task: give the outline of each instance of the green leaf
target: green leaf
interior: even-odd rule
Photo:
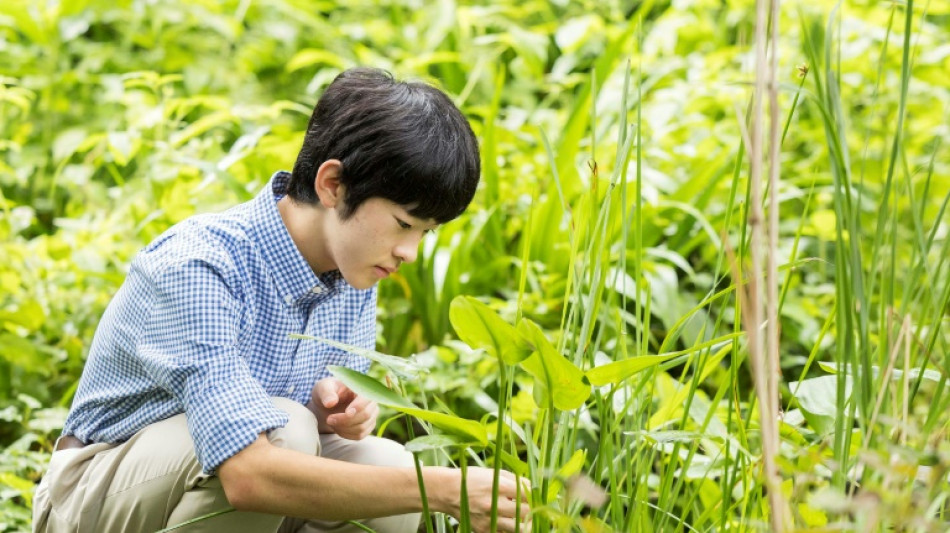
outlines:
[[[585,464],[586,456],[586,450],[582,449],[577,449],[572,455],[570,459],[563,464],[557,471],[548,489],[546,501],[551,502],[562,489],[564,480],[567,480],[579,473]]]
[[[36,346],[28,340],[12,333],[0,333],[0,359],[4,359],[13,365],[29,372],[37,373],[43,375],[49,375],[50,370],[47,365],[48,361],[47,357],[43,356]]]
[[[641,431],[625,432],[625,434],[645,438],[654,443],[661,444],[676,442],[692,442],[701,439],[718,439],[720,438],[705,434],[696,431],[674,430],[656,430],[654,431]]]
[[[610,363],[596,367],[587,371],[586,375],[591,384],[595,386],[602,386],[608,384],[618,384],[636,373],[669,360],[682,356],[698,352],[707,349],[715,349],[730,344],[740,333],[732,333],[703,342],[684,350],[649,356],[640,356]]]
[[[667,354],[665,355],[644,355],[610,363],[593,368],[587,371],[586,375],[590,383],[595,386],[602,386],[608,384],[617,384],[643,370],[654,366],[679,356],[679,354]]]
[[[789,387],[799,406],[806,420],[813,429],[820,434],[827,434],[834,431],[834,420],[838,413],[837,382],[838,376],[822,376],[798,382],[790,382]],[[845,389],[845,402],[850,399],[852,386],[851,378],[847,377]]]
[[[52,148],[54,161],[59,162],[73,155],[86,138],[88,133],[85,130],[77,128],[68,129],[59,133],[53,142]]]
[[[363,396],[381,405],[392,407],[415,407],[410,401],[400,396],[380,382],[360,372],[345,367],[337,366],[329,366],[327,370],[348,387],[359,395]]]
[[[503,450],[500,450],[500,455],[502,463],[508,470],[520,477],[528,478],[530,475],[530,470],[529,465],[517,457]]]
[[[430,411],[414,407],[391,406],[390,407],[396,410],[423,420],[429,422],[443,430],[465,438],[470,441],[473,440],[472,446],[478,445],[483,447],[488,445],[488,436],[486,427],[478,422],[447,414]]]
[[[531,354],[532,348],[523,343],[516,329],[506,322],[485,304],[469,296],[458,296],[451,301],[449,314],[452,325],[461,340],[473,348],[482,349],[499,358],[506,364],[513,365],[522,361]]]
[[[341,57],[337,55],[322,49],[306,48],[296,53],[288,62],[285,68],[287,72],[292,72],[315,65],[321,64],[336,68],[341,70],[345,68],[345,63]]]
[[[914,380],[918,379],[923,372],[923,379],[939,383],[943,380],[943,376],[940,371],[932,369],[922,369],[919,367],[915,367],[908,370],[909,379]],[[824,370],[830,373],[834,374],[838,372],[836,363],[820,361],[819,366]],[[891,370],[890,380],[899,380],[903,377],[904,371],[900,369],[895,368]],[[880,374],[880,367],[876,365],[872,366],[872,375],[877,379]]]
[[[24,302],[14,311],[0,311],[0,327],[4,322],[17,325],[32,331],[38,330],[42,326],[46,319],[44,311],[41,305],[34,299],[29,299]]]
[[[25,499],[27,506],[32,505],[32,497],[35,486],[35,483],[29,480],[20,477],[13,473],[8,472],[0,473],[0,485],[5,485],[19,492],[20,496]]]
[[[470,441],[474,440],[479,445],[484,446],[488,444],[487,431],[483,425],[475,421],[465,419],[452,415],[425,410],[416,407],[408,400],[400,396],[378,381],[357,371],[342,366],[331,366],[327,369],[338,379],[355,392],[379,404],[431,423],[443,430],[465,438]]]
[[[579,473],[582,467],[584,466],[586,458],[586,450],[582,449],[577,449],[568,461],[563,464],[557,471],[557,476],[561,478],[566,479]]]
[[[440,434],[426,435],[418,437],[406,443],[405,448],[412,453],[419,453],[427,451],[469,447],[478,443],[467,441],[456,435]]]
[[[521,367],[535,378],[534,394],[539,406],[544,407],[551,405],[560,410],[572,410],[581,406],[591,394],[590,385],[584,373],[575,365],[560,354],[548,340],[539,326],[528,319],[522,319],[518,325],[518,331],[526,341],[534,348],[535,352],[521,363]]]
[[[423,369],[414,359],[399,357],[324,338],[300,334],[289,334],[290,338],[315,341],[323,343],[338,349],[364,357],[374,362],[378,363],[402,377],[409,378],[415,378],[419,376]]]

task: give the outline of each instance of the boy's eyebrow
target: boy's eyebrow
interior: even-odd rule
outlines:
[[[421,225],[428,226],[427,229],[434,230],[439,228],[442,224],[434,219],[422,219],[415,216],[410,213],[409,209],[403,206],[399,205],[398,207],[402,212],[405,217],[414,225]]]

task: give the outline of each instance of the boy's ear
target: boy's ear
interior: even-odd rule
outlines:
[[[318,169],[315,177],[314,184],[315,191],[322,205],[327,208],[332,208],[337,207],[342,200],[344,190],[344,186],[341,182],[342,174],[342,164],[339,160],[331,159],[322,163]]]

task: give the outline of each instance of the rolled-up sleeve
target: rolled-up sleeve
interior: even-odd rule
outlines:
[[[286,414],[275,407],[268,395],[251,373],[246,361],[239,352],[241,310],[240,291],[237,282],[228,278],[227,269],[211,260],[191,259],[164,265],[150,276],[152,301],[148,319],[136,351],[143,367],[154,382],[178,401],[186,415],[189,429],[194,441],[197,458],[205,473],[213,473],[220,464],[253,442],[260,433],[285,425],[289,419]]]

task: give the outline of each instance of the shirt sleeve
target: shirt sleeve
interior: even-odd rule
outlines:
[[[285,425],[289,420],[287,414],[276,408],[260,384],[254,379],[246,362],[238,350],[242,305],[234,282],[228,283],[227,270],[213,260],[190,258],[164,265],[151,275],[152,304],[147,323],[136,351],[145,370],[156,383],[179,401],[186,415],[189,430],[194,441],[197,458],[205,473],[213,473],[220,464],[253,442],[260,433]]]

